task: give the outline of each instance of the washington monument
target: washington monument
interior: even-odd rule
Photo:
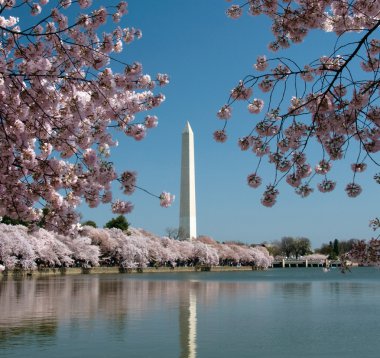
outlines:
[[[194,151],[194,135],[189,123],[187,122],[182,133],[182,148],[181,171],[181,180],[180,203],[179,237],[181,240],[197,238],[196,227],[196,208],[195,185],[195,174]]]

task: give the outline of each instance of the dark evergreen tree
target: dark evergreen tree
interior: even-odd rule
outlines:
[[[91,226],[95,228],[97,228],[97,226],[96,222],[95,222],[91,220],[88,220],[82,223],[83,226]]]
[[[104,227],[107,228],[117,228],[123,231],[127,231],[129,226],[129,224],[125,217],[123,215],[119,215],[118,217],[112,219],[106,223]]]
[[[339,243],[338,239],[335,239],[333,245],[333,251],[336,257],[338,257],[340,253],[339,247]]]
[[[28,223],[24,221],[17,219],[13,219],[5,215],[1,218],[0,223],[2,223],[8,225],[19,225],[28,226]]]

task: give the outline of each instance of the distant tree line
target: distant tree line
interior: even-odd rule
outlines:
[[[336,259],[352,250],[354,246],[358,241],[357,239],[344,240],[340,241],[338,239],[334,239],[336,240],[331,241],[330,240],[328,244],[326,243],[322,244],[321,248],[314,250],[318,253],[323,254],[328,256],[328,258],[333,260]]]
[[[279,241],[275,241],[270,244],[265,245],[273,257],[283,256],[288,258],[293,257],[297,259],[301,256],[307,255],[312,253],[311,244],[310,239],[303,237],[297,237],[285,236]]]
[[[299,258],[301,256],[312,254],[313,252],[310,240],[304,237],[296,237],[286,236],[281,238],[281,240],[274,241],[270,243],[265,243],[265,245],[273,257]],[[350,252],[359,241],[358,239],[341,240],[336,239],[327,243],[323,243],[320,248],[315,249],[313,253],[319,254],[326,255],[328,259],[335,260]]]

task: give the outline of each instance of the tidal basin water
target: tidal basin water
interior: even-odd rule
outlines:
[[[194,358],[255,357],[346,357],[374,358],[380,355],[380,275],[379,269],[359,268],[353,269],[351,273],[343,274],[337,269],[324,273],[321,268],[291,268],[263,271],[219,273],[208,272],[152,274],[87,275],[12,279],[0,278],[0,356],[5,358],[32,357],[94,357]]]

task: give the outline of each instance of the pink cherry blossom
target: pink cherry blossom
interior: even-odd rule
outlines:
[[[286,180],[286,182],[290,185],[294,187],[299,187],[301,183],[301,177],[299,177],[296,173],[292,173],[292,174],[287,175]]]
[[[145,117],[145,119],[144,124],[146,128],[153,128],[157,127],[158,123],[158,119],[157,116],[150,116],[152,115]]]
[[[365,163],[356,163],[351,165],[351,169],[356,173],[359,173],[364,172],[367,167],[367,164]]]
[[[355,183],[350,183],[346,186],[345,190],[347,194],[349,197],[353,198],[361,194],[362,190],[361,186]]]
[[[331,161],[346,160],[357,161],[351,166],[352,172],[348,171],[354,181],[356,174],[365,170],[367,165],[379,165],[375,155],[380,151],[380,112],[378,104],[378,75],[380,67],[380,40],[375,37],[380,27],[378,19],[379,7],[376,1],[327,1],[317,2],[313,0],[293,1],[262,1],[255,0],[247,2],[239,1],[227,9],[227,15],[235,19],[242,17],[244,7],[248,8],[248,13],[255,16],[263,15],[270,21],[273,38],[267,46],[272,51],[283,50],[277,58],[268,58],[264,55],[258,57],[254,66],[254,74],[248,74],[228,96],[228,100],[217,116],[222,119],[231,119],[232,107],[239,106],[238,99],[248,101],[248,113],[262,112],[264,102],[268,104],[268,110],[241,138],[249,138],[255,130],[260,141],[255,140],[248,145],[239,139],[239,144],[242,150],[252,147],[254,153],[259,157],[257,173],[267,164],[275,166],[277,181],[287,181],[302,198],[312,193],[313,179],[308,159],[318,153],[321,157],[315,168],[315,174],[325,175],[331,170]],[[318,44],[322,52],[315,60],[305,64],[296,52],[286,53],[286,49],[301,42],[315,29],[331,33],[338,37],[334,49],[326,49],[324,43]],[[321,184],[313,182],[321,192],[329,192],[335,188],[336,183],[326,179]],[[262,91],[262,105],[251,99],[251,93],[258,89]],[[264,194],[263,205],[272,206],[276,198]],[[361,190],[350,184],[347,190],[350,196],[354,196]],[[303,157],[302,162],[293,158],[300,153]],[[223,131],[234,122],[224,122]],[[310,178],[307,183],[300,183],[304,178]],[[300,53],[309,49],[305,46]],[[277,153],[283,156],[276,159]],[[352,41],[353,31],[356,37]],[[269,160],[261,160],[267,156]],[[376,182],[380,182],[375,175]]]
[[[90,6],[92,2],[92,0],[78,0],[78,2],[81,8],[85,8]]]
[[[273,87],[273,80],[270,79],[269,76],[267,76],[259,83],[258,87],[262,90],[261,91],[265,93],[270,91]]]
[[[235,87],[231,92],[231,98],[238,100],[248,100],[252,94],[252,88],[245,87],[242,81],[240,81],[238,86]]]
[[[31,10],[31,15],[35,16],[36,15],[40,14],[42,10],[40,5],[36,3],[34,3],[33,5],[32,3]]]
[[[252,143],[252,138],[250,137],[245,137],[243,138],[239,138],[238,143],[239,146],[242,151],[246,151],[247,150],[251,147]]]
[[[226,120],[230,118],[231,116],[231,107],[227,106],[229,105],[224,105],[218,112],[217,115],[219,119]]]
[[[257,114],[261,112],[264,106],[264,101],[260,99],[256,99],[256,97],[248,106],[248,110],[250,113]]]
[[[279,191],[272,185],[268,185],[265,191],[261,200],[262,205],[269,207],[273,206],[276,202],[277,197],[279,193]]]
[[[254,68],[258,71],[263,71],[267,68],[269,64],[268,65],[267,59],[265,55],[257,57],[256,63],[254,64]]]
[[[255,188],[259,187],[260,186],[262,181],[260,177],[255,173],[251,174],[247,177],[247,182],[250,187]]]
[[[242,9],[237,5],[232,5],[226,12],[227,16],[228,16],[233,19],[238,19],[242,14]]]
[[[227,140],[227,136],[224,130],[218,130],[214,132],[213,135],[215,141],[218,142],[222,143],[226,141]]]
[[[135,191],[136,183],[136,179],[137,173],[135,172],[130,171],[126,171],[122,173],[120,180],[121,183],[125,194],[130,195]]]
[[[127,201],[116,200],[112,205],[112,212],[116,214],[121,214],[123,215],[129,213],[133,210],[133,205],[131,202]]]
[[[335,189],[336,183],[336,182],[326,179],[322,181],[324,182],[318,184],[318,190],[324,193],[333,191]]]
[[[143,73],[143,66],[138,62],[122,65],[119,73],[112,73],[113,52],[121,52],[124,47],[142,36],[140,29],[104,26],[111,15],[117,23],[127,12],[127,3],[123,1],[117,5],[108,7],[100,6],[81,12],[92,5],[91,0],[65,0],[57,2],[58,6],[47,6],[48,0],[24,2],[7,1],[0,17],[2,48],[0,52],[0,100],[2,107],[2,129],[0,133],[1,168],[8,168],[0,172],[0,214],[30,222],[31,226],[41,219],[41,210],[37,209],[43,203],[48,213],[44,218],[44,227],[61,232],[75,230],[79,217],[74,208],[83,200],[91,207],[112,201],[111,184],[117,179],[121,180],[128,195],[135,189],[135,182],[127,182],[125,176],[119,176],[110,159],[111,151],[118,143],[113,137],[112,127],[115,127],[138,141],[144,139],[148,130],[157,126],[157,117],[147,114],[144,123],[133,122],[138,115],[159,106],[166,99],[162,93],[154,93],[156,83],[161,86],[170,82],[167,74],[157,74],[155,81],[149,74]],[[44,21],[30,22],[26,15],[19,18],[11,15],[15,6],[29,10],[32,15],[42,14]],[[115,211],[126,213],[132,209],[132,204],[116,199],[112,207]],[[77,16],[71,16],[77,10]]]
[[[160,86],[161,86],[165,85],[169,83],[169,78],[167,74],[157,74],[157,80]]]
[[[296,175],[300,178],[302,179],[306,178],[310,176],[312,172],[311,166],[308,164],[303,164],[301,165],[297,165],[296,171]]]
[[[309,196],[313,191],[313,188],[312,188],[307,184],[303,185],[302,185],[296,188],[296,190],[295,190],[297,194],[304,198],[305,197]]]
[[[330,163],[325,160],[321,160],[317,166],[315,168],[315,172],[318,174],[323,174],[323,175],[329,172],[331,168],[331,163]]]
[[[175,196],[167,192],[162,192],[159,197],[160,199],[160,205],[167,208],[167,207],[171,206],[175,198]]]

